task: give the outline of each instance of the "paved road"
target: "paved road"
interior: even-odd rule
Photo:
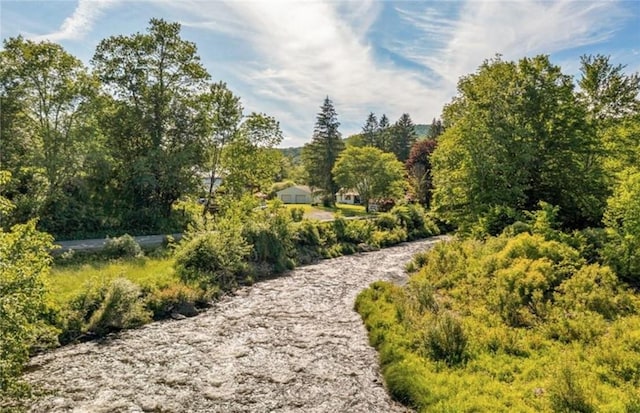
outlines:
[[[102,238],[98,239],[75,240],[65,241],[56,241],[55,244],[61,247],[54,249],[54,253],[62,253],[69,250],[80,251],[95,251],[103,248],[107,238]],[[160,245],[166,235],[149,235],[145,236],[136,236],[134,238],[139,245],[143,247],[148,247]],[[181,239],[182,234],[171,234],[177,240]]]
[[[402,284],[406,279],[404,265],[416,252],[425,250],[446,237],[437,237],[377,251],[342,257],[298,268],[283,276],[255,284],[225,298],[199,316],[178,321],[157,322],[136,330],[130,330],[101,341],[71,345],[34,357],[31,361],[25,378],[46,394],[29,406],[32,412],[77,412],[108,413],[155,412],[178,413],[224,412],[335,413],[406,412],[406,408],[392,401],[385,390],[378,366],[378,354],[368,343],[367,334],[360,317],[353,309],[355,296],[373,281],[382,279]]]

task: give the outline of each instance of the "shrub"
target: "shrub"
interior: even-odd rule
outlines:
[[[389,231],[394,229],[400,225],[400,221],[397,216],[389,212],[385,213],[381,213],[376,217],[375,222],[378,229],[385,231]]]
[[[51,259],[49,253],[53,241],[49,235],[36,230],[35,220],[26,224],[16,225],[6,232],[0,228],[0,409],[5,397],[22,396],[28,391],[28,387],[20,379],[24,364],[28,361],[29,347],[35,342],[37,327],[44,307],[44,286],[41,278],[49,271]],[[3,199],[0,195],[0,218],[3,218],[2,204]],[[0,184],[2,184],[2,174],[0,174]]]
[[[182,284],[175,284],[153,291],[146,299],[146,308],[152,312],[154,319],[161,319],[176,313],[188,316],[192,316],[197,314],[197,307],[201,307],[206,305],[209,298],[212,298],[213,292],[208,292]]]
[[[295,207],[290,209],[290,214],[293,221],[294,222],[299,222],[303,220],[304,214],[305,213],[304,208],[300,207]]]
[[[344,233],[341,239],[339,238],[340,241],[356,244],[365,243],[370,243],[373,235],[374,227],[369,220],[363,220],[355,219],[346,221],[346,226],[344,230]]]
[[[211,286],[218,286],[223,290],[231,288],[236,282],[236,277],[246,272],[245,260],[251,252],[251,247],[242,236],[240,228],[236,225],[220,226],[217,231],[198,234],[180,246],[176,254],[175,264],[176,272],[183,282],[188,283],[198,282],[205,289]]]
[[[602,267],[598,265],[589,265],[583,267],[559,286],[555,295],[555,300],[565,311],[592,311],[600,314],[607,319],[611,320],[619,316],[635,312],[635,299],[632,293],[626,290],[609,267]]]
[[[553,410],[557,412],[575,412],[586,413],[595,412],[596,410],[591,401],[588,393],[583,383],[580,379],[581,375],[567,364],[561,366],[555,377],[555,381],[549,391],[549,396]]]
[[[123,235],[124,236],[113,238],[107,238],[103,249],[102,254],[108,258],[116,259],[121,258],[132,258],[139,257],[143,255],[140,245],[136,242],[134,238],[127,234]]]
[[[111,332],[123,329],[136,327],[148,322],[150,318],[149,312],[145,310],[141,299],[140,301],[141,292],[140,288],[135,284],[125,278],[119,278],[112,281],[108,289],[105,297],[99,308],[91,317],[86,330],[99,336],[103,336]]]
[[[511,266],[499,270],[495,272],[496,287],[491,296],[497,312],[508,325],[516,327],[521,326],[532,326],[537,320],[545,317],[548,310],[548,306],[556,281],[556,275],[552,263],[547,259],[532,260],[523,258],[514,260]]]
[[[424,342],[424,346],[427,353],[431,358],[437,361],[444,361],[447,365],[452,366],[466,362],[468,358],[467,348],[468,342],[460,321],[450,313],[445,312],[438,315],[434,323],[427,327]]]
[[[291,267],[289,256],[293,250],[292,241],[292,233],[290,225],[291,221],[285,209],[277,209],[266,213],[258,214],[258,219],[251,223],[246,223],[242,230],[242,235],[252,248],[249,258],[253,263],[263,267],[269,266],[271,271],[279,273]]]
[[[407,231],[403,228],[398,228],[388,231],[374,231],[371,238],[371,244],[375,247],[385,247],[392,246],[398,244],[407,240]]]
[[[630,169],[621,174],[620,183],[607,203],[604,219],[609,239],[602,252],[606,263],[610,265],[621,278],[636,283],[640,282],[640,170]]]

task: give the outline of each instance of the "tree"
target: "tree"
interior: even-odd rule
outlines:
[[[16,224],[8,232],[0,228],[0,287],[0,407],[9,398],[25,395],[27,387],[20,379],[23,368],[28,360],[29,350],[35,339],[39,317],[44,307],[44,286],[41,278],[49,271],[51,261],[50,250],[52,246],[52,237],[35,229],[35,220],[31,220],[25,224]],[[5,198],[0,195],[0,222],[4,220],[13,205]],[[7,183],[11,175],[6,171],[0,171],[0,189]]]
[[[413,123],[409,114],[404,113],[394,125],[391,129],[389,148],[392,153],[394,153],[399,161],[405,162],[409,156],[409,152],[412,146],[417,141],[417,136],[415,132],[415,126]]]
[[[158,218],[169,218],[172,203],[198,184],[193,168],[204,163],[204,142],[207,131],[206,118],[199,109],[202,102],[199,97],[205,89],[209,75],[200,62],[195,44],[180,38],[180,24],[152,18],[146,34],[139,33],[129,36],[114,36],[100,42],[92,61],[96,72],[114,99],[110,113],[104,122],[110,137],[109,146],[115,159],[119,161],[117,178],[121,187],[120,197],[124,200],[130,216],[124,217],[139,227],[155,226]]]
[[[405,165],[411,190],[416,200],[426,208],[430,208],[433,188],[431,157],[437,145],[436,141],[432,139],[426,139],[414,143],[412,147],[408,158]]]
[[[309,178],[309,184],[322,190],[325,192],[325,203],[330,204],[334,204],[335,200],[335,194],[339,188],[334,179],[332,174],[332,170],[338,156],[345,146],[338,128],[340,124],[337,119],[337,114],[333,105],[329,97],[326,97],[320,111],[317,116],[312,141],[304,146],[303,151],[303,162]]]
[[[561,73],[560,68],[551,64],[546,55],[522,59],[518,63],[502,61],[499,57],[483,64],[476,73],[462,78],[457,85],[459,93],[444,110],[444,123],[448,128],[440,138],[432,159],[434,183],[434,207],[450,221],[460,224],[472,222],[492,208],[503,207],[519,210],[534,210],[541,200],[560,207],[561,221],[569,227],[579,227],[597,223],[600,219],[606,194],[601,167],[597,159],[599,149],[593,132],[587,124],[585,111],[576,99],[571,78]]]
[[[383,114],[380,119],[378,126],[378,130],[376,136],[376,142],[375,146],[379,149],[385,152],[390,152],[391,150],[390,139],[391,141],[390,132],[390,124],[386,114]]]
[[[363,141],[366,146],[376,146],[376,138],[378,131],[379,125],[375,115],[372,111],[368,116],[365,124],[362,129],[362,135]]]
[[[239,127],[242,117],[243,109],[239,97],[235,96],[227,87],[225,83],[219,82],[209,86],[208,92],[201,95],[204,115],[206,119],[207,131],[207,137],[205,145],[206,151],[205,167],[209,173],[210,183],[208,188],[207,199],[203,214],[209,210],[209,206],[212,201],[215,181],[222,173],[221,166],[222,154],[225,149],[233,140],[238,134]]]
[[[339,157],[333,169],[336,181],[341,187],[357,190],[368,213],[370,200],[389,198],[397,198],[403,195],[404,170],[403,165],[390,153],[386,153],[375,147],[350,147],[344,150]]]
[[[273,180],[279,169],[282,155],[278,150],[273,148],[282,141],[282,134],[278,122],[272,117],[262,114],[253,113],[239,126],[237,136],[223,149],[221,166],[225,172],[223,185],[229,194],[238,199],[247,192],[251,194],[259,191],[266,193],[272,184]]]
[[[73,202],[79,182],[86,174],[87,164],[98,135],[97,128],[92,123],[94,108],[90,105],[98,90],[98,83],[79,60],[65,51],[61,46],[48,42],[35,42],[18,37],[5,40],[4,50],[0,52],[0,96],[2,107],[1,114],[0,165],[13,173],[16,185],[10,190],[12,199],[18,204],[14,215],[18,221],[44,215],[43,224],[50,223],[49,215],[57,215],[57,220],[63,222],[67,212],[59,206]]]
[[[581,65],[580,70],[582,75],[578,82],[580,89],[579,98],[586,106],[590,117],[599,122],[609,119],[618,119],[628,115],[637,114],[640,110],[640,102],[639,98],[640,88],[640,76],[636,73],[627,76],[622,72],[626,66],[622,65],[614,66],[610,61],[610,56],[599,55],[593,56],[582,55],[580,59]]]
[[[433,118],[432,122],[430,126],[429,131],[427,135],[428,138],[434,140],[444,132],[444,127],[441,120]]]

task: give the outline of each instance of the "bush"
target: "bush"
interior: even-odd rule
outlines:
[[[608,320],[612,320],[618,316],[630,314],[635,312],[636,300],[632,293],[623,286],[609,267],[602,267],[598,265],[589,265],[583,267],[570,278],[564,281],[557,289],[554,300],[566,311],[590,311],[598,313]]]
[[[375,221],[377,228],[383,231],[389,231],[394,229],[400,225],[400,221],[397,216],[389,212],[381,213],[376,217]]]
[[[251,247],[242,236],[240,228],[236,226],[227,227],[221,226],[217,231],[198,234],[181,245],[176,254],[175,264],[176,272],[183,282],[188,283],[198,282],[204,289],[217,286],[223,290],[231,289],[237,282],[236,278],[246,272],[247,268],[245,262],[251,251]]]
[[[213,298],[214,292],[212,291],[208,292],[185,285],[181,284],[175,284],[153,291],[146,299],[146,308],[152,312],[153,318],[157,320],[165,318],[175,313],[187,316],[193,316],[197,314],[197,308],[206,306],[209,299]]]
[[[606,263],[610,265],[620,277],[634,283],[640,283],[640,170],[630,169],[621,174],[620,183],[607,203],[604,220],[609,238],[602,252]]]
[[[124,278],[119,278],[112,281],[108,289],[104,300],[99,307],[91,317],[86,330],[99,336],[103,336],[111,332],[129,328],[137,327],[150,321],[150,313],[144,309],[142,300],[140,300],[141,292],[140,288],[135,284]]]
[[[581,375],[567,364],[560,367],[557,373],[555,381],[549,392],[550,399],[553,410],[557,412],[575,412],[586,413],[595,412],[596,410],[591,401],[588,393],[584,385],[580,379]]]
[[[294,207],[290,209],[290,214],[293,221],[294,222],[299,222],[303,220],[305,211],[304,208],[300,207]]]
[[[45,310],[43,276],[49,271],[51,259],[49,253],[53,241],[49,235],[36,230],[35,220],[26,224],[13,226],[8,233],[0,229],[0,409],[6,397],[24,396],[29,388],[20,379],[24,364],[28,361],[29,349],[35,341],[39,319]],[[0,219],[3,215],[2,203],[4,199],[0,196]],[[0,185],[3,179],[0,173]]]
[[[127,234],[123,235],[124,236],[113,238],[107,238],[103,249],[102,254],[108,258],[116,259],[121,258],[132,258],[141,257],[143,253],[141,248],[134,238]]]
[[[466,362],[468,358],[467,348],[468,342],[460,321],[451,314],[447,312],[438,314],[433,324],[427,327],[424,342],[424,346],[427,353],[431,358],[437,361],[444,361],[447,365],[452,366]]]

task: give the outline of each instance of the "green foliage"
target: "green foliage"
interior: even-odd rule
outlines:
[[[261,266],[269,266],[269,272],[280,273],[292,267],[289,257],[292,246],[292,236],[289,224],[291,220],[289,217],[287,209],[281,208],[263,211],[259,214],[253,222],[245,224],[242,230],[242,234],[252,249],[249,257],[250,261]]]
[[[141,292],[140,287],[125,278],[120,278],[113,280],[106,291],[104,299],[88,321],[87,331],[95,334],[99,336],[103,336],[111,332],[139,326],[146,323],[150,320],[150,316],[149,312],[145,310],[142,301],[140,300]]]
[[[133,258],[140,257],[144,255],[140,245],[136,242],[134,238],[127,234],[123,235],[124,236],[113,238],[107,238],[102,251],[103,255],[110,259],[125,258]]]
[[[38,330],[39,318],[45,310],[43,277],[49,270],[51,259],[48,252],[52,245],[52,237],[36,230],[34,220],[24,224],[14,225],[8,233],[0,229],[0,406],[6,398],[24,395],[28,388],[20,379],[23,368],[28,359],[30,345],[34,344]]]
[[[503,61],[499,57],[484,63],[476,73],[462,78],[458,84],[459,95],[443,110],[447,130],[438,138],[438,146],[432,156],[435,210],[448,221],[463,226],[475,222],[494,206],[510,208],[517,211],[533,210],[541,200],[559,206],[561,222],[568,227],[582,227],[599,221],[606,195],[601,165],[591,160],[600,153],[593,131],[589,126],[583,106],[578,103],[571,78],[561,73],[560,68],[551,64],[545,55],[512,62]]]
[[[302,153],[303,164],[307,173],[309,180],[308,185],[319,188],[325,192],[325,199],[331,206],[334,202],[334,194],[338,191],[339,187],[336,183],[332,171],[340,153],[344,148],[344,143],[338,130],[340,124],[337,119],[337,114],[331,100],[327,97],[324,101],[320,113],[318,113],[314,130],[312,141],[304,146]]]
[[[223,223],[216,227],[216,231],[197,234],[180,246],[176,253],[175,262],[176,274],[186,283],[196,283],[202,286],[218,286],[225,291],[236,284],[238,276],[246,272],[245,260],[251,252],[251,247],[243,237],[241,227],[236,223]]]
[[[637,293],[620,281],[609,267],[587,263],[581,252],[573,247],[588,244],[583,233],[565,234],[554,228],[554,208],[545,206],[531,216],[531,224],[524,224],[528,229],[513,236],[486,237],[483,241],[468,239],[439,243],[428,251],[417,255],[409,266],[415,272],[404,287],[375,282],[356,299],[356,309],[361,315],[369,333],[370,342],[379,350],[383,374],[393,397],[421,412],[438,411],[628,411],[636,406],[638,398],[634,387],[639,383],[640,343]]]
[[[462,326],[459,320],[454,316],[447,312],[437,314],[432,324],[427,327],[425,335],[425,348],[429,356],[436,361],[443,361],[449,366],[454,366],[465,362],[468,358],[467,349],[468,342]]]
[[[554,411],[559,412],[573,412],[588,413],[598,411],[591,402],[589,393],[581,379],[581,375],[567,364],[562,366],[558,370],[555,382],[550,390],[550,395],[551,405]]]
[[[640,281],[640,172],[636,169],[628,169],[621,176],[619,185],[615,189],[613,194],[608,201],[604,221],[609,239],[602,252],[606,263],[612,266],[618,275],[627,280],[635,282]]]
[[[294,222],[298,222],[302,221],[305,212],[304,208],[299,207],[295,207],[290,209],[290,211],[291,217]]]
[[[354,189],[358,192],[367,212],[370,201],[385,198],[397,199],[402,195],[404,167],[392,154],[385,153],[375,147],[349,147],[341,153],[334,166],[332,172],[337,184],[346,189]]]

